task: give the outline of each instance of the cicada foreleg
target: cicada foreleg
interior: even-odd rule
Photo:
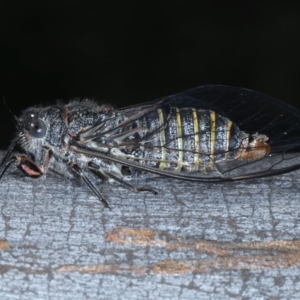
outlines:
[[[35,178],[39,177],[45,173],[45,168],[44,166],[38,165],[28,157],[27,156],[19,155],[15,155],[17,166],[19,168],[27,175],[31,177]],[[45,167],[48,168],[48,165]]]
[[[15,155],[10,158],[4,161],[1,166],[0,171],[0,180],[10,165],[15,162],[17,167],[20,169],[27,175],[34,178],[39,177],[44,173],[44,167],[38,165],[28,157],[23,155]]]
[[[92,162],[91,161],[88,165],[88,166],[92,171],[96,172],[98,176],[102,179],[105,178],[106,180],[109,178],[110,178],[120,183],[125,186],[131,190],[135,192],[139,192],[144,191],[150,192],[155,195],[158,193],[154,190],[150,188],[144,187],[137,187],[133,185],[114,174],[108,171],[101,170],[99,166]]]
[[[17,159],[16,156],[14,156],[8,159],[3,161],[0,168],[0,180],[4,174],[9,167],[12,163],[16,162]]]

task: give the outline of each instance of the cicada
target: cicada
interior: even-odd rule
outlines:
[[[106,104],[100,105],[91,100],[73,101],[67,104],[60,103],[47,107],[32,107],[25,110],[17,120],[17,132],[1,164],[0,179],[12,163],[30,177],[41,177],[52,171],[68,178],[80,178],[108,208],[108,204],[96,187],[94,177],[120,183],[135,191],[154,191],[147,188],[137,187],[130,183],[131,179],[137,176],[142,177],[149,173],[157,175],[192,181],[228,181],[276,175],[300,169],[300,165],[297,161],[297,151],[300,144],[300,111],[278,100],[254,91],[236,87],[209,85],[196,88],[150,102],[118,109]],[[18,146],[21,153],[14,153]]]

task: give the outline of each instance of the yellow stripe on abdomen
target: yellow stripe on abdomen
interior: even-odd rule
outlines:
[[[200,156],[200,140],[199,125],[199,121],[197,111],[194,107],[192,110],[193,114],[194,130],[194,138],[195,146],[194,161],[195,169],[198,170],[201,161]]]
[[[167,167],[166,160],[166,155],[167,153],[165,145],[166,145],[165,125],[164,117],[162,109],[158,108],[157,111],[159,116],[160,126],[160,131],[161,149],[161,161],[159,165],[159,169],[163,170]]]
[[[176,171],[181,171],[183,164],[183,147],[182,130],[182,124],[181,119],[180,112],[178,108],[176,108],[177,133],[178,141],[178,152],[179,150],[178,162],[177,166]]]
[[[232,124],[233,124],[232,121],[228,120],[227,121],[227,125],[226,140],[226,147],[225,152],[226,150],[225,157],[226,158],[228,158],[229,154],[229,148],[230,140],[231,136],[230,135]]]
[[[216,113],[213,111],[211,111],[210,114],[211,127],[210,138],[210,165],[213,169],[214,167],[214,160],[216,137]]]

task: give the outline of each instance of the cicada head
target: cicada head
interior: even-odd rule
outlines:
[[[45,107],[31,107],[24,111],[18,120],[18,132],[15,140],[20,146],[25,155],[41,169],[41,173],[45,173],[52,162],[56,161],[58,164],[63,161],[73,163],[77,162],[76,155],[70,149],[69,144],[70,140],[79,138],[80,133],[99,125],[103,125],[105,121],[111,114],[111,107],[107,105],[98,105],[94,102],[90,100],[79,101],[75,100],[66,105],[59,103],[56,105]],[[22,158],[22,163],[25,161]]]
[[[39,157],[42,155],[43,149],[50,149],[57,148],[61,147],[61,138],[64,134],[66,130],[66,127],[63,121],[62,112],[60,106],[53,106],[45,108],[33,107],[28,109],[23,112],[18,121],[18,133],[19,143],[22,149],[35,160],[39,160]]]

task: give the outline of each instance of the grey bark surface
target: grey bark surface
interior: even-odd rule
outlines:
[[[117,184],[102,183],[99,189],[109,202],[111,210],[105,208],[86,186],[50,174],[44,179],[32,179],[26,177],[12,167],[0,181],[1,201],[0,234],[0,275],[0,299],[9,299],[255,299],[300,299],[300,193],[300,171],[270,178],[218,184],[198,183],[161,178],[144,179],[133,183],[154,188],[160,193],[156,196],[146,192],[134,193]]]

